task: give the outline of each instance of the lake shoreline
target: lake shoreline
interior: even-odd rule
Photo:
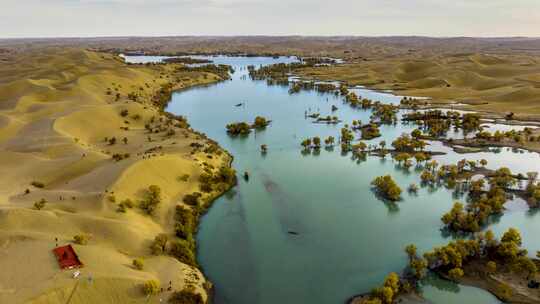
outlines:
[[[471,105],[461,104],[457,106],[455,102],[449,101],[447,102],[439,102],[435,103],[425,102],[417,106],[416,110],[441,110],[454,111],[454,110],[471,112],[479,115],[483,123],[488,123],[506,125],[529,126],[536,130],[535,135],[540,135],[540,116],[536,117],[517,117],[510,119],[506,119],[506,113],[496,112],[491,112],[470,108]],[[448,146],[453,148],[456,153],[472,153],[485,151],[482,148],[497,147],[506,147],[523,149],[532,152],[540,153],[540,144],[533,144],[528,141],[522,144],[512,141],[497,142],[493,141],[487,142],[474,138],[470,139],[456,139],[434,138],[430,140],[438,141]],[[401,90],[383,89],[374,88],[367,85],[363,85],[359,87],[365,89],[377,92],[391,94],[395,96],[401,96],[397,94]],[[299,75],[292,75],[299,81],[307,81],[338,82],[338,80],[323,80],[311,78],[306,78]],[[398,105],[400,110],[413,110],[410,106]],[[463,146],[469,148],[480,148],[482,149],[472,150],[461,149],[455,146]],[[358,88],[358,86],[353,86],[348,89]],[[431,97],[427,97],[427,100],[431,100]]]
[[[182,291],[206,300],[208,294],[205,276],[193,261],[190,236],[192,224],[178,229],[179,217],[191,221],[203,202],[209,205],[233,186],[213,183],[196,204],[185,197],[201,189],[200,175],[209,171],[214,175],[223,167],[231,169],[232,155],[209,138],[191,128],[184,117],[165,111],[165,100],[171,100],[173,92],[223,80],[218,75],[207,71],[182,69],[179,64],[145,65],[129,64],[114,54],[70,48],[17,53],[17,63],[1,63],[0,68],[12,74],[14,80],[7,80],[0,89],[2,96],[11,96],[8,88],[15,85],[20,95],[12,104],[1,111],[1,118],[8,117],[0,130],[2,144],[3,168],[9,175],[4,175],[0,211],[4,249],[6,256],[0,264],[3,271],[2,288],[14,291],[0,294],[0,302],[65,302],[73,286],[72,271],[62,270],[52,255],[52,248],[68,245],[73,247],[84,266],[80,271],[79,280],[91,280],[93,284],[82,284],[78,287],[76,301],[100,303],[114,299],[140,303],[157,302],[159,297],[167,300],[173,293]],[[144,287],[150,284],[158,288],[149,295]],[[22,106],[32,108],[29,112],[12,110]],[[166,244],[155,247],[156,241],[164,239]],[[29,263],[17,263],[21,258]]]
[[[393,91],[391,92],[385,91],[385,93],[390,93],[394,95],[395,95],[395,92]],[[442,155],[436,152],[432,152],[434,156],[435,155]],[[443,142],[442,140],[436,139],[432,139],[436,141]],[[373,153],[369,153],[371,154],[375,155]],[[216,201],[214,200],[218,198],[216,198],[212,201]],[[213,203],[209,204],[212,205],[213,205]],[[373,152],[372,150],[371,152]],[[376,154],[378,153],[374,153]]]
[[[504,122],[509,125],[521,125],[522,122],[534,123],[537,128],[540,123],[540,116],[533,118],[529,117],[521,119],[517,117],[509,120],[505,118],[508,113],[498,112],[490,112],[483,110],[479,110],[471,109],[472,105],[463,104],[457,105],[451,101],[435,103],[431,102],[426,102],[415,110],[461,110],[473,112],[480,115],[481,119],[486,120],[492,120],[494,124]],[[472,153],[481,152],[490,147],[506,147],[523,149],[528,151],[540,153],[540,146],[534,147],[513,142],[509,142],[497,143],[492,141],[488,142],[482,142],[477,139],[458,139],[430,138],[430,140],[438,141],[450,147],[457,153]],[[516,303],[531,304],[538,303],[539,299],[530,294],[519,297],[515,296],[509,299],[505,299],[498,290],[497,283],[493,283],[489,278],[478,276],[467,275],[458,281],[458,283],[486,290],[502,301],[506,301],[509,303]],[[347,304],[361,304],[370,299],[370,293],[365,293],[353,296],[346,301]],[[396,96],[399,91],[407,92],[411,90],[398,90],[378,88],[372,88],[368,85],[362,85],[363,88],[384,93],[389,93]],[[411,293],[399,296],[396,300],[398,302],[402,301],[404,297],[413,296],[422,303],[426,301],[416,291]],[[303,77],[297,74],[292,75],[299,81],[323,81],[323,80]],[[441,278],[452,281],[441,272],[435,271]],[[401,110],[406,109],[412,110],[409,106],[398,105]],[[514,295],[518,287],[511,285]],[[481,148],[473,151],[466,151],[467,148]],[[326,82],[341,82],[338,80],[324,80]],[[523,196],[523,191],[519,191],[518,196]],[[464,146],[461,150],[455,146]],[[354,89],[355,87],[348,86],[349,89]],[[432,97],[426,96],[430,101]],[[540,131],[539,127],[536,131]],[[374,154],[370,153],[370,155],[378,155]]]

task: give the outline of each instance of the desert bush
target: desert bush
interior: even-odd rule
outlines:
[[[190,175],[189,174],[185,174],[179,177],[178,178],[179,181],[186,182],[189,180]]]
[[[204,301],[202,296],[201,295],[190,290],[181,290],[183,291],[178,291],[173,293],[168,302],[171,304],[204,304]]]
[[[171,242],[170,247],[170,254],[183,263],[194,266],[198,266],[197,265],[194,252],[194,243],[191,238],[191,241],[185,240],[176,240]]]
[[[74,243],[81,245],[86,245],[88,242],[90,238],[89,235],[85,234],[78,234],[80,235],[75,235],[73,238]]]
[[[198,192],[193,192],[195,193],[185,195],[183,199],[183,202],[188,205],[193,206],[197,206],[199,203],[199,198],[200,198],[202,194]]]
[[[144,261],[142,259],[138,258],[136,259],[134,259],[132,263],[134,267],[138,270],[143,270],[144,266]]]
[[[154,213],[158,206],[161,202],[161,189],[156,185],[151,185],[147,190],[145,196],[145,198],[140,202],[139,207],[145,211],[146,213],[150,215]]]
[[[123,153],[125,154],[120,153],[116,153],[112,155],[112,159],[118,162],[119,161],[120,161],[124,159],[126,159],[130,157],[130,154],[128,153]]]
[[[37,188],[44,188],[45,186],[45,184],[41,182],[37,181],[33,181],[32,180],[31,185]]]
[[[152,254],[157,255],[163,254],[166,253],[167,246],[168,242],[168,236],[165,234],[160,234],[158,235],[157,235],[152,243],[150,248],[152,252]]]
[[[128,198],[128,199],[123,200],[121,203],[122,204],[126,206],[128,208],[133,208],[134,206],[134,204],[132,200]]]
[[[119,203],[117,208],[116,211],[120,213],[126,213],[127,211],[126,207],[123,203]]]
[[[160,283],[156,280],[147,280],[143,285],[143,291],[145,295],[154,295],[160,292]]]
[[[34,203],[34,209],[39,210],[43,209],[45,206],[47,202],[47,201],[43,198],[38,201]]]
[[[497,287],[496,293],[502,300],[507,301],[512,297],[513,293],[513,292],[512,288],[508,285],[504,283],[500,283]]]
[[[212,188],[210,184],[204,183],[202,185],[201,183],[199,187],[200,189],[200,190],[207,193],[212,192]]]
[[[497,265],[495,261],[488,261],[486,265],[486,268],[487,272],[492,274],[496,272],[497,270]]]
[[[121,109],[120,115],[121,117],[125,117],[129,115],[129,111],[127,109],[123,109],[122,111]]]
[[[183,239],[189,239],[193,234],[195,229],[196,223],[196,215],[192,209],[179,205],[175,209],[175,228],[176,236]]]

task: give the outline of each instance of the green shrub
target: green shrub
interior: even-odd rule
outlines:
[[[454,280],[458,280],[459,278],[463,277],[464,273],[462,269],[460,268],[452,268],[448,273],[449,277]]]
[[[498,297],[500,297],[502,300],[507,301],[512,297],[513,293],[513,292],[512,288],[508,285],[504,283],[500,283],[497,287],[496,293]]]
[[[238,123],[233,123],[226,125],[227,132],[231,135],[235,136],[240,135],[246,135],[250,133],[251,131],[250,125],[244,122],[236,122]]]
[[[495,261],[488,261],[486,265],[486,268],[487,272],[492,274],[496,272],[497,270],[497,265]]]
[[[140,203],[139,207],[143,210],[148,214],[150,215],[154,213],[158,206],[161,202],[161,189],[156,185],[151,185],[146,192],[145,196],[146,196]]]
[[[166,250],[168,242],[168,236],[165,234],[160,234],[158,235],[157,235],[152,243],[150,248],[152,252],[152,254],[157,255],[163,254],[166,253]]]
[[[43,188],[45,187],[44,183],[37,181],[33,181],[32,180],[31,185],[37,188]]]
[[[120,203],[117,208],[116,211],[120,213],[126,213],[127,211],[126,206],[122,203]]]
[[[43,198],[42,199],[34,203],[34,209],[39,210],[43,209],[45,206],[47,201]]]
[[[175,227],[176,236],[183,239],[187,239],[192,236],[194,232],[196,224],[196,216],[192,210],[188,208],[178,205],[175,211],[175,218],[176,222]]]
[[[134,259],[132,263],[134,267],[138,270],[143,270],[144,266],[144,261],[142,259],[138,258],[139,259]]]
[[[125,110],[121,110],[120,115],[121,117],[125,117],[129,115],[129,113],[127,109],[123,109]]]
[[[380,131],[377,125],[378,124],[370,124],[363,126],[361,129],[361,138],[365,140],[369,140],[381,136]]]
[[[180,180],[178,181],[187,182],[190,176],[189,174],[185,174],[183,175],[177,178]]]
[[[203,297],[199,294],[189,290],[181,290],[183,291],[178,291],[173,293],[168,302],[171,304],[203,304],[204,302]]]
[[[183,240],[176,240],[171,242],[170,247],[170,254],[183,263],[194,266],[197,266],[196,260],[194,252],[194,243],[191,238],[191,241]]]
[[[253,126],[255,128],[259,128],[257,129],[264,128],[269,124],[269,122],[265,117],[257,116],[254,121]]]
[[[86,245],[88,242],[90,238],[89,235],[85,234],[78,234],[80,235],[75,235],[73,238],[74,243],[81,245]]]
[[[160,283],[156,280],[147,280],[143,285],[143,291],[145,295],[154,295],[159,293],[160,289]]]
[[[201,191],[207,193],[212,192],[212,186],[210,184],[206,183],[201,183],[199,187]]]
[[[125,205],[125,207],[129,208],[133,208],[134,206],[134,204],[132,200],[128,198],[128,199],[123,200],[121,203],[121,204]]]
[[[200,198],[202,194],[198,192],[193,192],[195,193],[185,195],[183,199],[183,202],[188,205],[193,206],[198,206],[199,204],[199,198]]]
[[[374,186],[378,193],[387,199],[394,201],[400,200],[401,191],[402,192],[401,188],[397,185],[390,175],[384,176],[379,176],[370,183]]]

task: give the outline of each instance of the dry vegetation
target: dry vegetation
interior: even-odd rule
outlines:
[[[175,212],[178,205],[198,212],[227,186],[207,188],[195,207],[182,203],[183,196],[200,190],[199,176],[230,166],[230,156],[205,137],[191,130],[183,119],[164,114],[158,106],[171,90],[222,80],[219,76],[202,71],[175,70],[178,65],[129,66],[113,55],[75,49],[43,49],[36,51],[32,50],[1,52],[0,68],[0,303],[159,303],[159,298],[167,298],[175,291],[189,290],[206,298],[207,281],[198,269],[170,255],[153,255],[150,246],[157,235],[167,235],[172,242],[176,241]],[[56,245],[72,244],[84,264],[79,279],[72,279],[72,271],[61,271],[52,252]],[[143,284],[151,280],[161,282],[166,292],[148,299],[143,292]]]

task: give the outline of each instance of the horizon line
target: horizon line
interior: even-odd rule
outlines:
[[[444,35],[438,36],[409,34],[405,35],[392,35],[324,35],[313,35],[291,34],[258,34],[226,35],[198,34],[187,34],[185,35],[107,35],[85,36],[31,36],[9,37],[0,37],[0,40],[9,40],[50,39],[101,39],[106,38],[110,39],[127,38],[241,38],[260,37],[289,38],[293,37],[308,38],[421,38],[444,39],[466,38],[471,39],[540,39],[540,36],[526,36],[520,35],[498,36],[472,36],[464,35],[448,36]]]

